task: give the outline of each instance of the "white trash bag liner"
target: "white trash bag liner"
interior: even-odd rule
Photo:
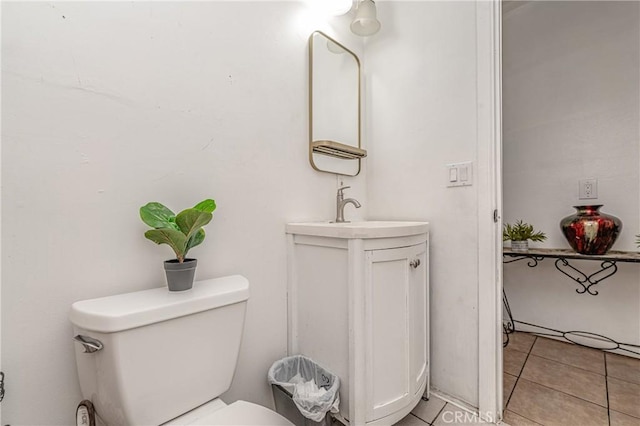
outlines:
[[[339,389],[340,383],[339,378],[308,358],[300,355],[296,355],[276,361],[268,371],[268,380],[270,384],[280,386],[290,393],[295,404],[303,416],[316,422],[321,422],[325,417],[327,412],[337,413],[339,409]]]

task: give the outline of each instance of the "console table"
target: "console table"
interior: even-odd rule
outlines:
[[[578,284],[577,293],[597,296],[598,292],[594,286],[615,274],[618,270],[617,262],[640,263],[640,253],[625,251],[610,251],[603,255],[582,255],[568,249],[530,249],[526,252],[514,251],[504,246],[503,251],[503,263],[507,264],[525,260],[528,266],[533,268],[546,258],[555,259],[554,264],[557,270]],[[506,294],[503,288],[503,303],[509,318],[504,327],[506,339],[502,346],[508,346],[510,334],[516,331],[516,322],[541,329],[541,332],[536,334],[558,337],[578,345],[610,351],[615,350],[621,350],[640,355],[640,345],[618,342],[608,337],[589,332],[579,331],[561,331],[517,320],[513,316]],[[575,260],[595,261],[600,262],[600,269],[588,275],[570,263]],[[576,337],[594,338],[602,342],[602,346],[593,346],[575,341]]]

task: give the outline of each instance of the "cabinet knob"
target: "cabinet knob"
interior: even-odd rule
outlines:
[[[411,267],[416,268],[421,264],[420,259],[415,259],[411,261],[410,264]]]

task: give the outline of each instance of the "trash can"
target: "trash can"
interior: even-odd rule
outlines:
[[[330,412],[337,413],[339,408],[339,390],[340,382],[338,377],[308,358],[301,355],[296,355],[276,361],[268,371],[268,380],[272,387],[276,411],[298,426],[329,426],[331,422]]]

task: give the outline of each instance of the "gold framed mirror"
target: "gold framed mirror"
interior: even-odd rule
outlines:
[[[361,146],[361,76],[360,61],[354,53],[338,42],[320,31],[314,31],[309,38],[309,162],[315,170],[343,175],[354,176],[359,174],[361,167],[361,160],[368,154]]]

